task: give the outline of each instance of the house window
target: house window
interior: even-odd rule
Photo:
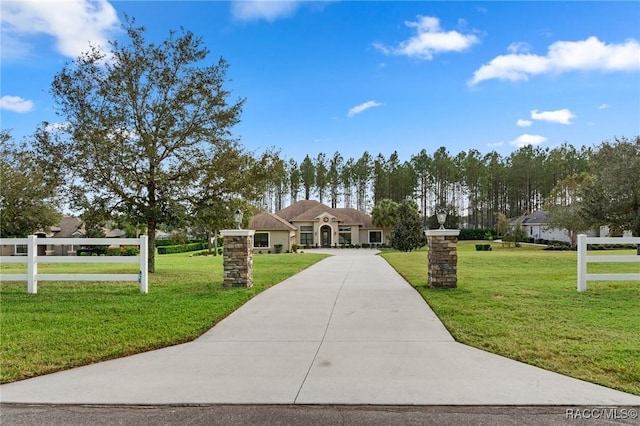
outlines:
[[[15,255],[27,255],[28,251],[28,248],[26,244],[22,244],[20,245],[16,245],[15,248]]]
[[[270,246],[269,243],[269,233],[265,232],[256,232],[254,235],[254,247],[259,248],[265,248]]]
[[[382,231],[369,231],[369,243],[372,244],[381,244],[382,242]]]
[[[300,244],[303,246],[312,246],[313,244],[313,226],[301,226],[300,229]]]
[[[351,245],[352,238],[351,231],[351,227],[347,226],[340,226],[339,229],[339,244],[342,245]]]

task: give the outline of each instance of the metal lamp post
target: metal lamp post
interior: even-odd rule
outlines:
[[[445,227],[444,225],[446,221],[447,216],[447,212],[443,210],[441,210],[436,213],[436,214],[439,225],[440,223],[440,228],[438,229],[445,229]]]
[[[243,214],[242,210],[238,209],[237,208],[233,214],[234,221],[236,225],[237,229],[241,229],[241,225]]]

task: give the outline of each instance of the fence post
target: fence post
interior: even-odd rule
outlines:
[[[36,235],[29,235],[27,238],[27,276],[28,294],[37,294],[37,281],[36,277],[37,273],[37,264],[36,260],[37,252]]]
[[[579,234],[577,241],[577,287],[578,292],[583,292],[587,290],[587,248],[586,240],[587,236],[584,234]]]
[[[140,266],[139,275],[140,293],[148,293],[148,249],[149,251],[148,242],[148,236],[140,236],[139,256]]]

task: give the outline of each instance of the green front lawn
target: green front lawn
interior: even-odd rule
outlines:
[[[251,289],[223,288],[222,257],[190,256],[186,253],[172,255],[156,256],[156,273],[150,275],[149,294],[140,294],[137,283],[115,282],[39,282],[37,294],[27,294],[26,282],[3,282],[0,291],[0,381],[4,383],[190,341],[203,333],[255,295],[325,257],[319,254],[254,255],[254,285]],[[105,273],[136,273],[137,265],[87,264],[40,264],[38,272]],[[21,273],[26,267],[14,264],[7,264],[0,267],[6,273]]]
[[[418,290],[457,341],[549,370],[609,387],[640,395],[640,283],[631,281],[609,282],[588,282],[588,292],[578,293],[576,289],[576,252],[543,251],[540,247],[530,246],[503,248],[500,243],[492,243],[492,251],[475,251],[475,242],[462,241],[458,245],[458,289],[435,290],[427,287],[427,272],[428,254],[425,250],[409,253],[386,251],[381,255]],[[638,263],[621,264],[589,264],[589,273],[638,272]],[[634,250],[616,251],[615,254],[635,254]]]

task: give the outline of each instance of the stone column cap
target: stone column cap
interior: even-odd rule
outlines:
[[[428,236],[458,236],[460,233],[460,229],[431,229],[425,231],[425,235]]]
[[[224,237],[247,236],[252,236],[255,234],[255,230],[234,229],[232,230],[222,230],[220,231],[220,235]]]

